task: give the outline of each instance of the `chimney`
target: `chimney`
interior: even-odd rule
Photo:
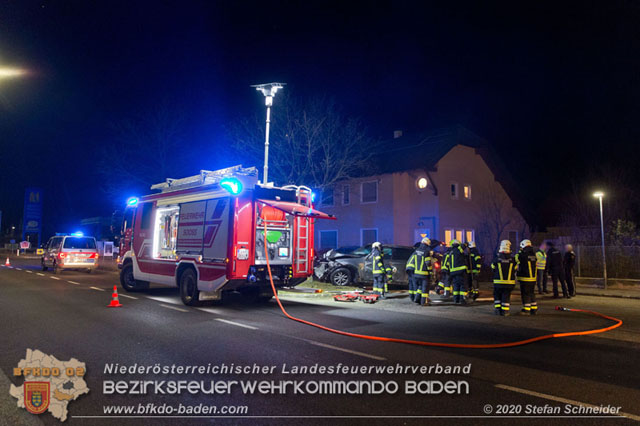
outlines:
[[[401,138],[403,134],[402,130],[395,130],[393,133],[393,138],[396,139]]]

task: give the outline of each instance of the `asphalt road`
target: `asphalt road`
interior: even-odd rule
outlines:
[[[12,268],[0,267],[0,322],[2,326],[0,355],[0,424],[40,423],[49,425],[60,423],[48,413],[35,417],[15,407],[15,399],[8,395],[8,380],[19,386],[23,380],[11,375],[28,348],[37,349],[63,360],[74,358],[86,363],[89,393],[70,403],[68,425],[143,424],[319,424],[515,424],[630,424],[640,421],[638,374],[640,319],[637,300],[585,297],[572,298],[565,306],[594,310],[621,318],[625,323],[621,328],[600,335],[554,339],[507,349],[465,349],[431,348],[365,340],[334,334],[285,319],[275,303],[252,305],[236,300],[194,308],[183,306],[175,289],[153,286],[147,293],[120,293],[121,308],[107,309],[113,285],[118,283],[117,274],[99,270],[92,274],[67,270],[56,275],[40,271],[35,260],[14,259]],[[442,306],[420,307],[410,304],[403,295],[373,305],[337,303],[325,298],[288,298],[283,301],[290,314],[331,327],[355,333],[430,341],[464,343],[488,343],[514,341],[549,333],[606,327],[611,322],[583,314],[555,311],[553,300],[542,300],[538,317],[494,317],[489,302],[469,307]],[[360,395],[296,394],[247,395],[239,391],[220,395],[104,395],[104,380],[202,380],[208,381],[295,380],[364,380],[397,381],[401,389],[395,394]],[[246,406],[248,411],[237,416],[174,418],[161,417],[105,418],[105,406],[145,404]],[[106,363],[126,365],[244,365],[275,366],[274,374],[167,375],[157,374],[111,375],[104,372]],[[301,365],[392,366],[471,365],[470,374],[350,374],[344,375],[284,374],[283,363],[289,368]],[[565,403],[618,406],[625,417],[543,417],[525,413],[533,407],[565,407]],[[404,382],[422,380],[467,381],[470,394],[457,395],[405,394]],[[520,308],[514,296],[511,307],[516,311]]]

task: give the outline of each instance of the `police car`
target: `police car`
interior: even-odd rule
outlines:
[[[57,234],[49,239],[44,248],[44,253],[41,259],[42,270],[46,272],[50,267],[55,274],[59,270],[70,269],[85,270],[89,273],[98,267],[99,253],[97,247],[95,237],[84,236],[81,232],[72,234]]]

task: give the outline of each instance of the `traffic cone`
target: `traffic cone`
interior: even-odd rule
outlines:
[[[117,288],[114,284],[113,290],[111,303],[107,306],[110,307],[121,307],[122,305],[120,304],[117,289]]]
[[[11,266],[10,264],[10,260],[8,256],[5,263],[5,266]]]

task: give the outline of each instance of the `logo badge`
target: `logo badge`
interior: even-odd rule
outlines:
[[[24,401],[25,407],[31,414],[40,414],[46,411],[50,402],[50,382],[30,382],[24,381]]]

